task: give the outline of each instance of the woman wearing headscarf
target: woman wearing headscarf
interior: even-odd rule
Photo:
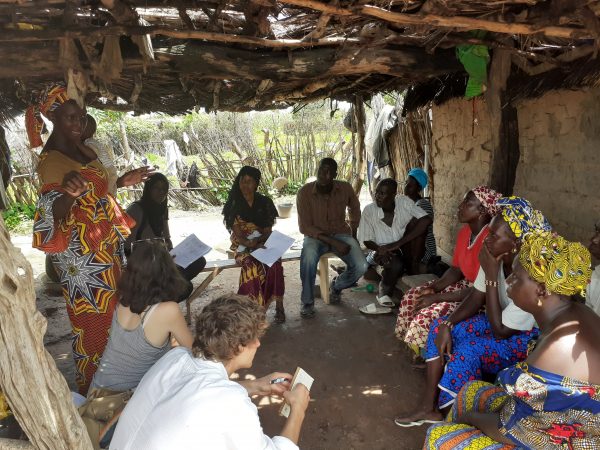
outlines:
[[[106,344],[114,308],[117,302],[115,292],[123,261],[123,243],[134,223],[123,211],[108,190],[107,173],[93,151],[81,144],[82,130],[85,126],[86,110],[68,97],[65,86],[56,85],[42,93],[41,103],[27,111],[26,120],[31,146],[41,145],[40,112],[53,122],[53,130],[41,154],[37,170],[42,186],[34,220],[33,235],[33,246],[51,255],[61,281],[73,335],[72,347],[76,370],[76,381],[82,394],[86,393]],[[117,186],[129,186],[143,181],[148,175],[147,167],[127,172],[118,179]]]
[[[405,260],[409,274],[417,274],[421,272],[419,268],[420,264],[427,266],[433,258],[437,256],[437,250],[435,238],[433,231],[433,223],[427,227],[426,233],[419,238],[415,239],[401,249],[405,256]],[[408,197],[430,217],[434,221],[434,211],[429,199],[422,196],[422,192],[428,184],[428,176],[424,170],[420,168],[412,168],[408,173],[404,189],[404,194]],[[409,232],[414,226],[414,222],[410,222],[406,228]]]
[[[168,201],[169,183],[167,177],[160,173],[153,173],[145,182],[141,199],[132,203],[127,209],[127,213],[136,221],[136,225],[131,229],[131,234],[126,241],[125,249],[128,253],[132,243],[145,239],[164,239],[167,249],[172,250],[173,246],[171,239],[169,227]],[[185,268],[177,266],[181,274],[187,281],[185,288],[177,297],[180,302],[189,297],[193,289],[192,280],[202,271],[206,264],[206,258],[200,257]]]
[[[513,271],[507,280],[508,294],[521,309],[532,314],[539,326],[541,334],[537,342],[531,346],[526,360],[503,370],[498,374],[496,386],[480,381],[471,382],[465,385],[459,393],[447,422],[432,426],[428,431],[424,449],[474,448],[486,450],[526,448],[541,449],[585,449],[600,448],[600,352],[600,318],[581,304],[570,299],[575,294],[582,294],[591,274],[590,253],[582,244],[570,242],[559,236],[548,233],[535,233],[525,237],[521,250],[513,265]]]
[[[406,293],[401,301],[395,331],[397,338],[402,340],[415,352],[415,356],[422,356],[426,344],[430,326],[433,320],[452,313],[469,292],[468,288],[472,286],[479,270],[479,252],[488,233],[488,224],[498,211],[496,202],[502,195],[487,186],[478,186],[466,193],[458,208],[458,219],[460,223],[464,224],[458,233],[451,267],[439,279],[411,289]]]
[[[492,219],[489,225],[489,231],[479,254],[480,268],[471,292],[450,315],[435,319],[430,327],[425,354],[427,367],[426,386],[421,408],[414,413],[394,420],[398,426],[407,427],[436,422],[442,420],[442,412],[453,404],[458,393],[467,381],[481,379],[483,374],[496,375],[499,371],[524,359],[529,341],[538,336],[538,330],[534,317],[528,312],[518,307],[506,293],[506,278],[512,271],[512,264],[520,248],[523,237],[530,233],[550,230],[550,225],[541,213],[533,208],[527,200],[518,197],[500,198],[497,202],[501,212]],[[478,312],[485,306],[485,313]]]
[[[283,302],[285,288],[281,260],[277,261],[270,267],[257,260],[251,255],[252,251],[263,246],[270,235],[278,213],[271,199],[257,192],[261,177],[260,170],[250,166],[244,166],[237,175],[229,194],[227,201],[223,209],[224,222],[227,229],[231,234],[232,249],[235,253],[235,260],[241,267],[238,294],[247,295],[266,309],[274,299],[276,303],[275,321],[280,323],[285,321]]]

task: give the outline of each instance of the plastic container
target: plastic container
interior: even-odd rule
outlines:
[[[291,211],[293,207],[293,203],[283,203],[275,205],[278,211],[278,213],[280,218],[289,218],[291,215]]]

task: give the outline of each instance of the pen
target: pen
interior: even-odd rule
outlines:
[[[287,381],[289,382],[290,380],[284,377],[280,377],[278,378],[272,379],[270,382],[270,384],[277,384],[281,383],[285,381]]]

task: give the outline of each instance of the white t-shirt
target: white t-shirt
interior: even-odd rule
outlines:
[[[362,212],[357,235],[357,239],[361,245],[366,241],[372,241],[379,245],[388,244],[400,240],[404,235],[406,227],[413,217],[417,219],[427,216],[426,212],[415,204],[409,197],[402,195],[398,195],[395,199],[395,207],[393,220],[391,228],[382,221],[385,212],[374,203],[367,205]]]
[[[277,436],[272,439],[264,435],[259,419],[256,406],[252,403],[245,388],[229,379],[223,364],[193,357],[187,348],[177,347],[166,354],[147,372],[121,415],[109,450],[194,450],[199,449],[222,450],[298,450],[297,446],[285,437]]]
[[[596,266],[592,273],[590,282],[586,289],[586,303],[596,314],[600,315],[600,265]]]
[[[517,306],[507,294],[506,280],[502,266],[501,264],[498,276],[498,293],[500,305],[502,309],[502,322],[505,326],[514,330],[527,331],[537,326],[533,315],[523,310]],[[485,279],[485,274],[481,266],[474,284],[474,288],[484,293],[486,292]]]

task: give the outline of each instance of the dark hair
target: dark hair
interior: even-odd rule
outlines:
[[[257,188],[261,178],[261,173],[259,169],[249,166],[243,166],[237,175],[230,190],[227,201],[224,206],[222,212],[224,219],[224,223],[227,229],[231,230],[236,217],[240,216],[243,220],[253,223],[259,227],[263,228],[272,226],[277,216],[277,212],[271,199],[256,192],[253,206],[249,207],[248,203],[243,197],[240,187],[240,180],[245,176],[250,176],[257,182]]]
[[[337,173],[338,168],[338,164],[337,163],[333,158],[327,157],[325,158],[324,158],[320,161],[319,166],[326,165],[327,165],[331,168]]]
[[[129,307],[132,312],[139,314],[149,306],[164,301],[176,301],[187,287],[187,282],[182,276],[176,266],[163,241],[158,239],[150,239],[136,242],[130,255],[127,259],[127,265],[117,284],[117,290],[121,304]]]
[[[169,182],[166,176],[158,172],[151,175],[145,182],[141,198],[137,203],[143,208],[144,219],[150,224],[155,236],[162,236],[164,224],[164,220],[168,220],[168,199],[167,197],[163,203],[158,204],[152,200],[150,193],[151,189],[158,183],[162,182],[169,186]]]
[[[206,305],[196,318],[196,333],[192,348],[193,356],[224,362],[230,360],[240,352],[239,347],[247,345],[263,335],[267,327],[265,311],[263,307],[248,297],[235,294],[230,294],[219,297]]]
[[[397,191],[398,184],[397,181],[392,178],[385,178],[385,179],[380,180],[377,186],[389,186],[393,191]]]
[[[86,114],[86,124],[84,129],[82,133],[84,135],[83,137],[87,138],[91,138],[96,132],[97,128],[97,124],[95,119],[92,115],[88,114]]]

